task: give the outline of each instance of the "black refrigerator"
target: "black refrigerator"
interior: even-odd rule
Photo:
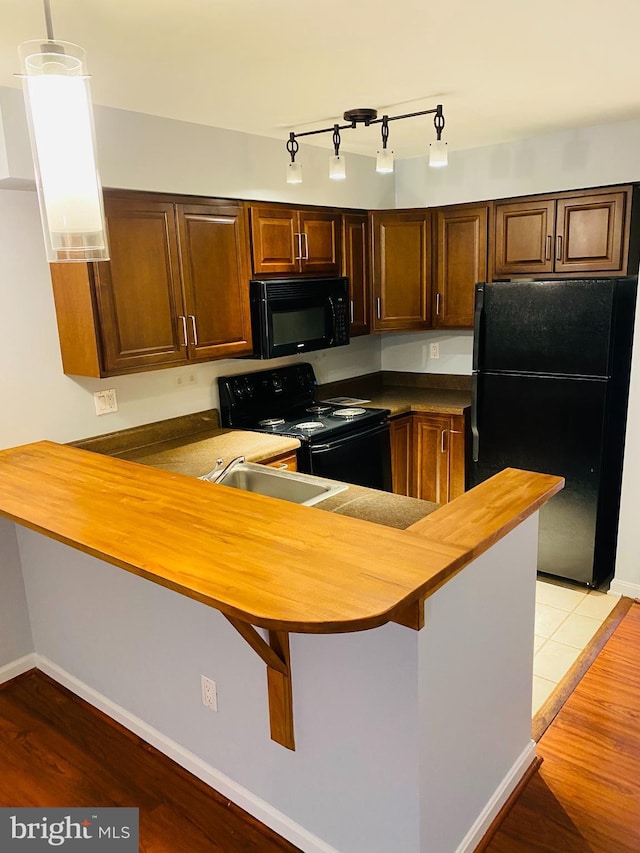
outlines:
[[[538,571],[594,588],[613,575],[616,545],[637,280],[628,278],[493,282],[476,284],[473,369],[471,485],[476,485],[508,466],[564,476],[565,488],[545,505],[540,512]]]

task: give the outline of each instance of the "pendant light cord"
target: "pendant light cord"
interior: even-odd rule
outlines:
[[[50,4],[50,0],[43,0],[44,4],[44,10],[46,23],[47,37],[48,40],[52,41],[54,40],[52,20],[51,13]]]

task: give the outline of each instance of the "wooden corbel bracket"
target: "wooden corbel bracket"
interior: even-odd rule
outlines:
[[[391,621],[417,631],[421,630],[424,626],[424,598],[420,597],[419,599],[397,611]]]
[[[262,659],[267,667],[267,683],[269,703],[270,733],[273,740],[290,749],[295,750],[291,672],[290,663],[289,632],[268,630],[269,642],[268,644],[252,625],[225,614],[228,621]]]

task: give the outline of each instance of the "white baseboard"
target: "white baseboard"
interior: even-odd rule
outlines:
[[[532,739],[516,761],[478,817],[458,847],[455,853],[473,853],[481,840],[536,757],[536,744]]]
[[[338,851],[257,796],[186,749],[176,742],[58,666],[47,658],[39,655],[33,655],[35,665],[43,672],[78,696],[140,737],[188,771],[289,841],[308,853],[340,853]]]
[[[37,654],[31,653],[1,667],[0,668],[0,684],[4,683],[36,667],[37,665]]]
[[[614,578],[611,583],[609,589],[609,593],[612,594],[619,595],[635,599],[636,598],[640,598],[640,584],[617,580]]]

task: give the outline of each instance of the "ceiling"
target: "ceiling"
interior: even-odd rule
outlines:
[[[391,115],[444,106],[446,126],[443,136],[452,151],[574,128],[640,117],[640,60],[636,49],[640,33],[639,0],[482,0],[296,0],[50,0],[55,39],[75,42],[86,48],[94,103],[286,140],[289,131],[311,130],[341,121],[344,110],[370,106]],[[0,86],[19,86],[17,44],[46,34],[42,0],[0,0]],[[392,123],[389,144],[398,158],[419,156],[434,137],[431,116]],[[380,126],[343,132],[343,150],[374,155],[379,141]],[[331,134],[311,138],[310,144],[331,145]]]

